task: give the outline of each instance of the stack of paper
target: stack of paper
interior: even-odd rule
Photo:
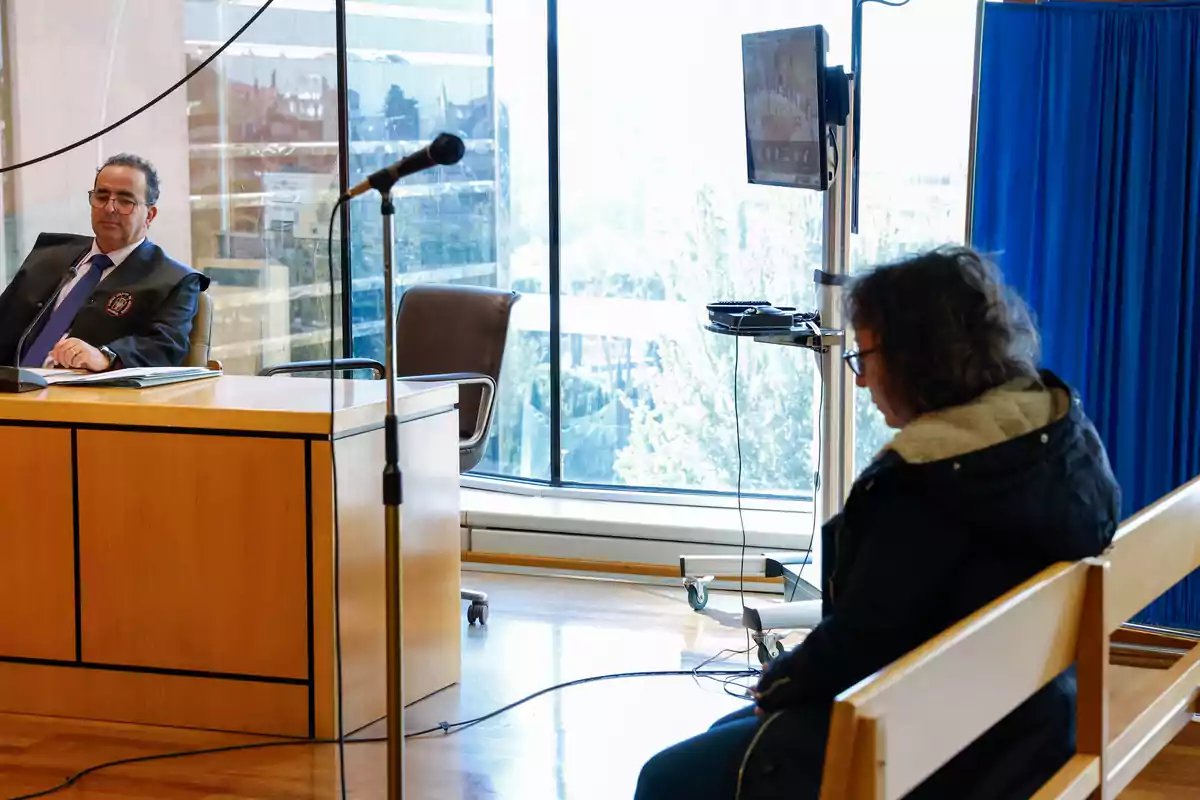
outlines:
[[[221,371],[200,367],[157,367],[155,368],[129,368],[100,373],[93,373],[59,369],[31,370],[43,377],[49,385],[134,388],[144,388],[186,381],[215,377],[221,375]]]

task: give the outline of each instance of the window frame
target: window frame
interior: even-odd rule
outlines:
[[[559,42],[559,0],[545,0],[547,32],[546,36],[548,199],[547,249],[549,310],[548,339],[549,361],[548,399],[549,477],[541,480],[476,471],[462,475],[462,487],[534,497],[552,497],[719,508],[735,507],[740,497],[733,492],[580,483],[564,480],[562,442],[563,408],[562,363],[563,347],[561,270],[562,266],[562,214],[560,193]],[[346,33],[346,0],[334,0],[338,23],[339,159],[343,191],[348,187],[350,159]],[[742,508],[808,510],[816,503],[812,491],[796,495],[740,493]],[[840,444],[840,458],[853,471],[855,436],[854,389],[847,393],[844,423],[847,432]],[[343,356],[353,356],[353,292],[342,291]],[[351,234],[341,237],[343,287],[352,285],[350,250]],[[349,232],[352,224],[348,207],[343,209],[343,230]],[[494,0],[487,0],[485,17],[492,18]],[[858,14],[852,15],[854,26],[862,26]],[[972,129],[970,151],[974,154],[974,133]],[[815,420],[814,430],[821,430],[821,421]],[[968,226],[970,221],[970,200],[968,196]],[[821,414],[823,409],[813,408],[813,414]],[[861,32],[852,30],[852,40]],[[494,70],[489,81],[494,88]],[[845,0],[853,8],[857,3]]]
[[[545,0],[547,28],[546,72],[547,78],[548,235],[547,239],[549,319],[548,332],[549,366],[549,478],[544,480],[475,471],[463,474],[461,484],[464,488],[506,492],[514,495],[711,508],[740,508],[744,510],[779,510],[810,515],[816,503],[815,490],[792,495],[579,483],[564,480],[562,444],[562,394],[561,241],[559,71],[559,0]],[[335,0],[337,34],[339,183],[344,194],[350,186],[349,66],[346,27],[348,0]],[[348,202],[341,207],[342,230],[348,233],[340,238],[342,287],[353,286],[351,251],[353,218]],[[354,312],[353,291],[341,291],[342,356],[355,357],[353,327]],[[486,0],[486,17],[492,18],[494,0]],[[494,90],[494,63],[488,89]],[[814,419],[814,431],[819,433],[822,421]],[[849,454],[853,454],[853,436],[851,431]]]

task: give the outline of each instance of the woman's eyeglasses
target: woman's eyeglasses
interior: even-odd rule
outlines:
[[[103,190],[94,190],[88,192],[89,201],[92,207],[99,209],[106,209],[111,201],[119,213],[123,215],[130,215],[139,204],[139,201],[133,198],[121,195],[115,195]]]
[[[847,352],[842,356],[846,363],[854,374],[861,377],[864,369],[864,357],[874,352],[876,352],[877,348],[869,348],[865,350],[856,349]]]

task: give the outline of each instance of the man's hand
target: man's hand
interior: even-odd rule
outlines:
[[[68,338],[62,340],[55,345],[50,354],[54,362],[62,367],[86,370],[93,372],[102,372],[110,368],[110,360],[100,350],[77,338]]]

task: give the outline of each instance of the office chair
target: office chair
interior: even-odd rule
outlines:
[[[483,457],[494,416],[496,392],[498,386],[513,304],[520,298],[519,293],[483,287],[429,284],[412,286],[401,295],[396,321],[396,371],[403,381],[456,383],[460,389],[460,471],[474,470]],[[262,376],[330,371],[330,360],[280,363],[260,370]],[[463,589],[460,597],[471,602],[466,614],[469,624],[486,624],[489,605],[486,593]],[[384,365],[369,358],[334,359],[332,366],[335,371],[371,370],[375,379],[384,378]],[[439,342],[436,347],[430,345],[431,339]]]
[[[213,303],[211,297],[205,292],[201,292],[198,297],[197,311],[194,316],[189,339],[189,350],[181,366],[190,367],[202,367],[209,366],[209,358],[211,351],[211,339],[213,323]]]

